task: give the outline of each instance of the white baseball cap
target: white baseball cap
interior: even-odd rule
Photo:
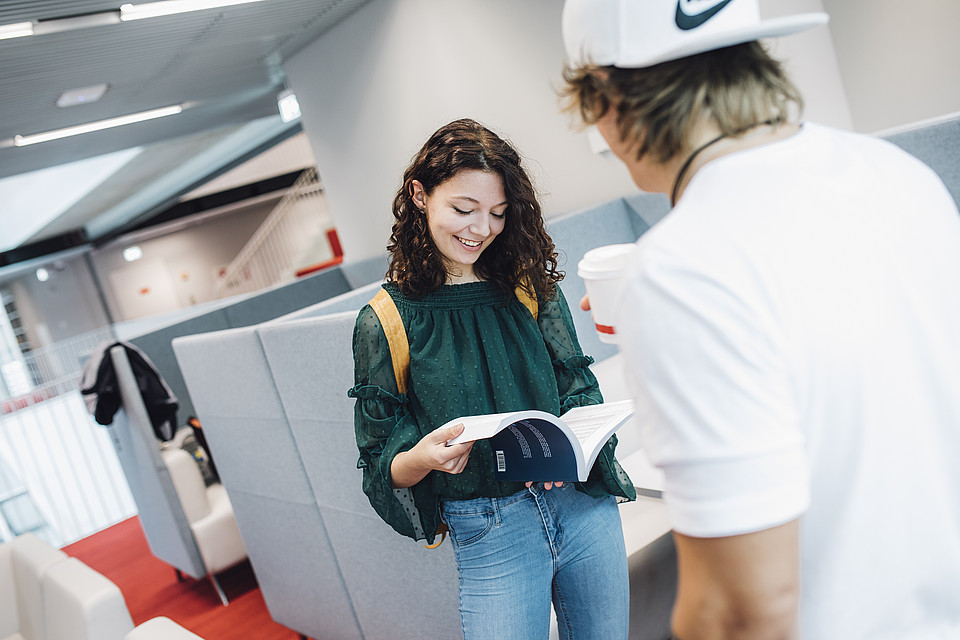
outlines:
[[[575,67],[589,64],[627,68],[640,68],[762,38],[783,36],[828,23],[829,17],[824,13],[811,13],[766,20],[760,20],[758,0],[566,0],[563,12],[563,35],[570,65]]]

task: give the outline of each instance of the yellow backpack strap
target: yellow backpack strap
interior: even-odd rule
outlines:
[[[533,289],[528,280],[526,278],[515,288],[515,294],[518,299],[530,312],[534,319],[537,319],[538,315],[538,303],[536,297],[530,293]]]
[[[398,390],[402,394],[406,394],[410,364],[409,343],[399,312],[393,299],[385,289],[381,289],[369,303],[380,320],[389,348]],[[447,525],[441,521],[436,533],[441,538],[433,544],[423,546],[427,549],[434,549],[440,546],[447,536]]]
[[[379,318],[387,340],[399,393],[406,394],[407,390],[407,382],[410,365],[409,343],[399,312],[393,299],[385,289],[381,289],[369,304]]]

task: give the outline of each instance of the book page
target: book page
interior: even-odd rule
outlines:
[[[633,412],[633,404],[631,400],[622,401],[574,408],[563,415],[562,420],[570,427],[582,444],[597,432],[603,432],[613,426],[618,425],[627,419]]]

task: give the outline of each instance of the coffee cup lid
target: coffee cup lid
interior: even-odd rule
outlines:
[[[578,273],[579,277],[596,278],[608,278],[618,276],[626,264],[629,255],[636,245],[631,243],[629,244],[617,244],[598,247],[588,251],[578,265]]]

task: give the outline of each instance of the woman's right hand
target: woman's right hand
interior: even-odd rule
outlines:
[[[391,480],[394,488],[402,488],[411,486],[419,482],[431,471],[435,470],[453,474],[460,474],[465,467],[474,441],[447,446],[446,443],[461,433],[464,427],[461,423],[450,427],[436,429],[425,436],[411,449],[397,454],[391,465]]]

